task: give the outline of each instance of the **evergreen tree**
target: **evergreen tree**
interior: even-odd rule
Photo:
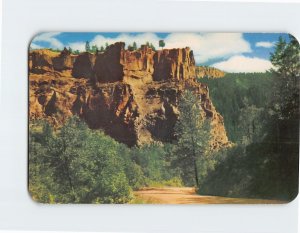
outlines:
[[[132,48],[133,50],[137,50],[137,46],[136,42],[133,42]]]
[[[243,128],[240,124],[244,120],[240,118],[248,117],[246,111],[251,111],[250,107],[260,109],[265,111],[268,104],[274,92],[273,86],[275,78],[273,74],[268,72],[264,73],[226,73],[223,78],[214,79],[205,77],[197,79],[202,83],[206,83],[208,85],[211,99],[216,109],[223,117],[227,135],[232,142],[239,142],[245,134],[242,135]],[[260,114],[256,116],[262,115]]]
[[[264,115],[264,108],[259,108],[254,105],[250,105],[245,97],[244,103],[245,107],[244,107],[240,110],[239,117],[238,125],[239,141],[241,143],[244,145],[248,145],[254,142],[259,142],[261,139],[262,133],[262,129],[265,122]]]
[[[85,47],[85,51],[88,52],[90,52],[90,45],[89,41],[86,41]]]
[[[247,143],[241,144],[227,150],[224,154],[227,155],[206,178],[202,184],[200,193],[208,195],[210,194],[224,196],[281,199],[290,201],[297,196],[298,192],[299,174],[299,89],[300,61],[299,56],[300,50],[299,45],[295,38],[291,36],[288,42],[280,38],[270,59],[274,67],[271,71],[272,75],[271,83],[273,88],[269,85],[260,90],[257,87],[252,94],[256,94],[258,96],[260,92],[269,92],[274,93],[273,99],[266,99],[264,105],[260,108],[253,105],[244,104],[244,106],[240,113],[239,127],[247,139]]]
[[[91,52],[95,53],[99,50],[98,49],[97,45],[93,45],[91,51]]]
[[[76,55],[79,55],[80,54],[79,50],[75,50],[73,53]]]
[[[132,45],[128,45],[127,49],[130,51],[133,51],[134,49]]]
[[[210,138],[209,129],[209,125],[207,121],[203,118],[201,110],[200,102],[192,91],[185,91],[183,94],[179,103],[179,108],[180,114],[179,119],[175,126],[176,134],[178,138],[177,147],[175,152],[176,156],[174,163],[181,168],[182,172],[182,178],[184,182],[188,185],[194,184],[198,187],[200,183],[199,172],[199,164],[204,161],[207,154],[209,148],[208,143]]]
[[[154,51],[156,51],[156,49],[152,43],[150,43],[150,48]]]
[[[162,47],[162,50],[165,46],[165,44],[164,40],[159,40],[159,47]]]
[[[44,203],[53,203],[56,195],[54,190],[58,190],[57,188],[57,184],[51,179],[52,173],[51,169],[49,169],[49,160],[47,154],[48,149],[46,145],[48,144],[53,136],[52,128],[48,123],[44,122],[39,122],[39,127],[40,125],[43,131],[37,134],[31,130],[29,132],[29,179],[28,188],[33,200],[35,200]]]
[[[290,41],[289,43],[281,37],[280,37],[275,49],[274,53],[271,54],[271,62],[275,68],[271,70],[276,76],[275,80],[274,93],[274,111],[281,116],[278,117],[287,119],[292,118],[298,118],[299,114],[299,89],[300,67],[300,46],[296,38],[291,35],[289,37]]]

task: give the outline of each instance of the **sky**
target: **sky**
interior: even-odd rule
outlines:
[[[98,47],[105,46],[106,43],[111,44],[120,41],[126,42],[126,47],[134,42],[139,46],[148,42],[152,43],[159,50],[158,41],[162,39],[165,41],[165,48],[179,48],[190,47],[193,51],[197,65],[205,65],[217,68],[227,72],[264,72],[273,67],[269,60],[270,53],[274,51],[275,45],[280,35],[288,41],[288,34],[276,33],[144,33],[140,32],[136,33],[108,33],[84,32],[80,33],[62,32],[47,32],[39,34],[34,37],[30,45],[32,49],[46,48],[61,49],[65,47],[70,47],[74,50],[85,51],[85,44],[88,40],[91,46],[96,44]]]

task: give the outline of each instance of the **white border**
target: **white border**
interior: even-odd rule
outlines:
[[[288,32],[300,38],[299,18],[300,4],[267,3],[194,2],[147,0],[114,0],[108,1],[90,0],[5,0],[3,4],[2,71],[0,90],[0,211],[0,230],[9,230],[85,231],[134,232],[150,232],[245,233],[297,233],[298,198],[288,205],[213,205],[188,206],[120,205],[43,205],[35,203],[31,200],[27,192],[27,50],[30,39],[37,33],[43,31],[154,31],[247,32]]]

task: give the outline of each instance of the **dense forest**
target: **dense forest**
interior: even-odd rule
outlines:
[[[270,59],[275,68],[264,74],[227,74],[223,79],[213,80],[202,80],[209,85],[211,95],[218,111],[223,115],[226,127],[230,138],[236,144],[229,150],[223,151],[217,166],[207,176],[198,193],[238,197],[242,196],[291,200],[298,194],[298,170],[299,148],[299,77],[300,73],[299,50],[299,43],[291,35],[289,43],[280,38],[275,50]]]
[[[291,200],[298,194],[299,124],[299,73],[300,68],[299,55],[300,48],[295,38],[291,37],[289,41],[281,39],[277,43],[275,52],[270,56],[274,69],[266,73],[242,74],[227,74],[222,78],[216,79],[202,78],[198,81],[207,83],[215,106],[224,118],[225,125],[229,138],[233,142],[232,146],[214,152],[209,148],[209,122],[202,117],[201,107],[192,92],[187,89],[182,95],[179,105],[180,116],[175,126],[176,140],[168,145],[159,142],[141,146],[129,147],[112,139],[100,130],[92,130],[78,117],[70,117],[61,128],[55,128],[44,120],[30,121],[29,142],[29,190],[34,200],[47,203],[137,203],[132,191],[147,186],[195,186],[199,194],[236,197],[246,197]]]
[[[207,77],[199,79],[199,81],[207,84],[209,88],[211,98],[217,110],[223,116],[227,134],[231,141],[236,142],[243,139],[245,132],[241,128],[243,123],[247,124],[250,120],[249,117],[263,111],[266,106],[266,103],[273,97],[274,85],[274,74],[270,72],[264,73],[226,73],[224,77],[217,79],[207,78]],[[249,119],[242,119],[247,118]]]

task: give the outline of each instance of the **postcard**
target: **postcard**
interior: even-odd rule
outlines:
[[[251,204],[288,203],[298,195],[299,125],[299,43],[292,35],[283,33],[158,33],[150,32],[113,33],[45,32],[35,36],[30,45],[28,55],[29,102],[28,117],[29,136],[28,173],[28,190],[33,200],[42,203],[153,204]]]

